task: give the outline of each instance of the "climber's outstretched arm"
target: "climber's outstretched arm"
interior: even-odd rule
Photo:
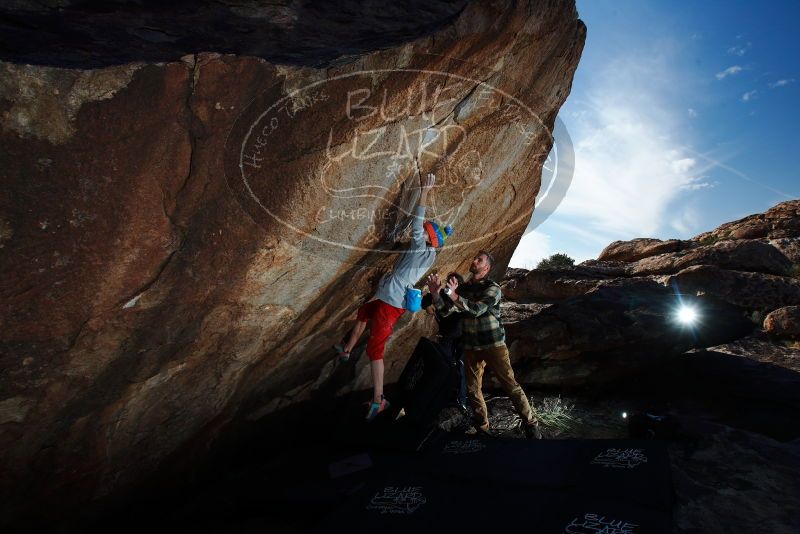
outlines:
[[[432,189],[435,182],[435,175],[429,172],[422,186],[418,203],[413,216],[412,227],[412,241],[417,248],[422,248],[426,247],[425,236],[423,229],[428,193]]]

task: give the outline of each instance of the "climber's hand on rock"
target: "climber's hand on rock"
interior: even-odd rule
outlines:
[[[431,190],[434,186],[436,177],[433,173],[428,173],[424,183],[423,186],[423,192],[427,192]]]
[[[436,176],[429,172],[421,189],[421,193],[419,199],[419,206],[426,206],[428,194],[432,188],[435,182],[435,177]]]

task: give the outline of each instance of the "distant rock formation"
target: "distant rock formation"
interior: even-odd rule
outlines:
[[[791,340],[800,341],[800,304],[793,306],[788,306],[780,308],[771,312],[765,317],[763,327],[767,333],[774,336]],[[796,301],[800,302],[800,298]]]
[[[732,222],[688,240],[637,239],[613,242],[597,258],[572,267],[556,270],[511,270],[502,284],[505,298],[513,303],[504,303],[506,328],[511,354],[521,380],[531,385],[578,386],[619,380],[655,363],[693,348],[703,348],[739,340],[764,322],[764,330],[777,337],[796,339],[799,323],[796,309],[800,299],[800,283],[797,251],[800,244],[800,200],[780,203],[767,211]],[[699,317],[695,326],[680,325],[675,316],[680,303],[696,307]]]

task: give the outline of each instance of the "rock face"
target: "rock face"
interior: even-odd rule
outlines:
[[[502,285],[504,297],[512,301],[523,302],[531,300],[541,300],[545,301],[560,300],[584,294],[598,285],[598,279],[604,279],[590,274],[585,275],[577,270],[553,270],[535,269],[511,283],[506,283]]]
[[[724,241],[759,240],[771,244],[787,257],[793,263],[798,263],[798,242],[800,234],[800,222],[797,217],[800,212],[800,201],[794,200],[781,203],[763,213],[751,215],[738,220],[726,223],[711,231],[702,233],[689,240],[672,239],[663,241],[651,238],[640,238],[627,241],[616,241],[607,246],[598,256],[598,260],[632,262],[653,256],[680,251]]]
[[[800,280],[789,277],[733,270],[721,269],[713,265],[699,265],[684,269],[676,274],[666,277],[666,285],[679,287],[682,292],[694,294],[700,293],[714,295],[742,308],[763,314],[778,307],[800,302]]]
[[[45,2],[17,0],[0,5],[0,27],[4,36],[4,45],[0,59],[17,63],[54,65],[75,68],[93,68],[143,60],[148,62],[173,61],[181,56],[199,51],[211,51],[264,58],[274,63],[286,63],[322,67],[346,57],[400,44],[428,34],[448,23],[464,9],[467,0],[407,0],[403,2],[366,2],[355,0],[331,0],[323,2],[297,2],[285,0],[243,2],[226,0],[165,3],[158,5],[125,0],[114,0],[112,10],[84,0]]]
[[[700,242],[712,240],[737,239],[766,239],[797,238],[800,234],[800,200],[793,200],[778,204],[763,213],[751,215],[738,220],[726,223],[711,231],[700,234],[691,240]]]
[[[330,356],[328,347],[345,333],[359,303],[371,294],[377,279],[395,260],[404,240],[420,174],[436,172],[440,180],[427,212],[456,228],[434,266],[438,271],[463,270],[477,248],[491,248],[504,269],[530,217],[556,114],[567,97],[586,34],[571,0],[537,3],[471,2],[437,32],[429,24],[457,13],[439,3],[412,30],[426,35],[403,44],[313,67],[278,65],[256,57],[202,53],[158,64],[145,54],[139,62],[89,71],[5,63],[0,85],[2,187],[0,191],[0,419],[0,489],[12,498],[2,508],[4,521],[49,509],[55,515],[128,490],[159,466],[191,461],[240,420],[279,409],[310,394]],[[397,377],[419,334],[430,331],[431,320],[419,314],[402,318],[389,351],[388,381]],[[353,389],[367,384],[363,363],[357,361]],[[286,32],[305,25],[271,16]],[[369,49],[395,44],[370,36]]]
[[[704,532],[753,532],[757,531],[791,533],[800,529],[797,500],[800,490],[797,476],[800,469],[800,448],[796,442],[780,442],[759,434],[719,425],[704,424],[704,437],[696,450],[687,453],[681,443],[670,448],[673,477],[677,498],[674,516],[674,532],[681,534]]]
[[[507,273],[501,285],[505,299],[517,302],[551,302],[581,295],[598,286],[601,281],[617,277],[630,275],[630,267],[619,262],[605,261],[588,261],[579,265],[556,269],[535,269],[528,271],[521,269],[515,269],[513,274]]]
[[[764,320],[764,330],[768,333],[775,336],[795,340],[800,340],[800,306],[797,305],[780,308],[768,314]],[[794,301],[800,302],[800,297]]]
[[[641,278],[613,280],[581,296],[569,299],[542,309],[536,305],[527,316],[521,313],[517,304],[512,321],[507,313],[503,315],[510,352],[517,377],[528,385],[564,387],[594,385],[617,381],[695,347],[706,347],[743,337],[755,327],[737,307],[712,297],[698,297],[684,302],[703,310],[702,328],[683,324],[677,318],[678,300],[670,289],[652,280]]]
[[[769,240],[769,243],[777,249],[792,262],[793,265],[800,265],[800,237],[794,237],[792,238],[781,238]]]
[[[627,241],[615,241],[608,245],[598,256],[598,260],[605,261],[613,261],[630,262],[651,256],[665,253],[676,252],[684,248],[683,241],[675,239],[667,240],[663,241],[658,239],[648,238],[640,238]]]
[[[531,385],[580,386],[620,380],[635,370],[692,348],[734,341],[749,332],[767,316],[763,327],[772,334],[792,338],[799,322],[792,311],[800,301],[800,281],[797,277],[796,244],[800,237],[800,200],[780,203],[763,214],[752,215],[686,241],[646,239],[614,242],[604,249],[597,260],[590,260],[570,268],[550,271],[536,269],[526,272],[516,269],[502,282],[504,297],[515,304],[505,304],[507,340],[521,379]],[[691,301],[701,315],[690,336],[676,334],[673,318],[680,303]]]
[[[738,241],[725,241],[706,246],[700,246],[687,250],[673,253],[661,254],[641,259],[634,263],[632,270],[632,275],[670,274],[694,265],[714,265],[724,269],[745,271],[781,275],[788,275],[792,263],[777,249],[769,244],[754,240],[740,240]]]

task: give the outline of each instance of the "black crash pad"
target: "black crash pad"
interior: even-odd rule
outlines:
[[[574,492],[584,495],[620,499],[663,510],[671,510],[673,501],[673,488],[669,456],[664,442],[649,440],[580,440],[576,460],[580,470],[580,475]]]
[[[536,532],[597,532],[625,534],[670,532],[671,528],[672,489],[669,460],[664,444],[652,441],[618,440],[547,440],[491,439],[453,436],[440,440],[424,454],[396,454],[384,451],[372,454],[373,467],[349,476],[350,493],[340,501],[319,527],[319,531],[437,533],[452,531],[499,531],[519,527]]]

